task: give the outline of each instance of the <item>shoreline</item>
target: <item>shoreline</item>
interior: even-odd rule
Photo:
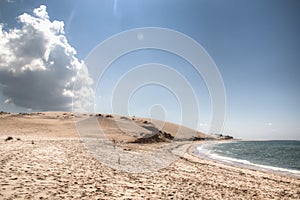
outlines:
[[[269,165],[257,164],[247,160],[237,159],[232,157],[219,155],[220,154],[213,154],[209,152],[200,152],[198,149],[199,145],[213,145],[217,143],[227,143],[242,142],[247,141],[245,142],[250,142],[255,141],[253,140],[242,140],[238,139],[240,140],[234,140],[212,141],[204,141],[193,144],[191,146],[188,151],[189,154],[198,158],[212,161],[239,168],[248,169],[264,172],[278,174],[276,175],[281,175],[295,178],[300,179],[300,171],[292,169],[277,167]],[[296,140],[254,140],[256,141],[294,141]]]

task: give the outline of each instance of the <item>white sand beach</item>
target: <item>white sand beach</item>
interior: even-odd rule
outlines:
[[[1,156],[0,173],[0,199],[300,199],[300,182],[298,178],[227,165],[220,163],[196,157],[187,152],[167,167],[151,173],[127,173],[113,169],[101,163],[88,152],[78,136],[71,113],[55,112],[47,112],[28,115],[1,113],[0,118],[0,152]],[[117,131],[111,131],[111,138],[115,139],[120,147],[138,151],[139,149],[156,148],[165,142],[147,144],[127,143],[132,138]],[[112,119],[104,117],[101,122],[107,129],[114,127]],[[171,132],[177,129],[176,125],[167,124],[163,131]],[[9,136],[13,137],[11,140],[5,141]]]

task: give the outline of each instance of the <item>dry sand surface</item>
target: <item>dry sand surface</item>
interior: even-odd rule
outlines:
[[[29,115],[5,114],[0,114],[0,153],[1,157],[0,172],[0,199],[300,199],[300,179],[292,177],[230,166],[196,157],[187,153],[167,167],[151,173],[127,173],[112,169],[104,165],[87,152],[83,143],[79,140],[74,123],[72,114],[59,112],[48,112]],[[115,139],[118,145],[138,151],[138,149],[156,148],[167,141],[154,144],[127,143],[139,136],[139,128],[134,129],[129,136],[116,129],[114,119],[103,116],[98,119],[108,131],[110,139]],[[163,130],[170,133],[179,128],[175,125],[167,124]],[[145,120],[134,119],[139,123],[146,125]],[[201,133],[196,133],[203,137],[211,137]],[[12,140],[4,141],[9,136],[13,136]],[[149,122],[146,130],[151,130]]]

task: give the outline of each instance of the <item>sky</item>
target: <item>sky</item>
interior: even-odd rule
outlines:
[[[53,0],[49,1],[35,0],[0,0],[0,110],[15,112],[58,110],[71,110],[76,107],[92,106],[95,112],[114,113],[113,106],[127,103],[128,111],[119,113],[144,117],[153,117],[189,126],[189,122],[197,123],[197,129],[208,133],[213,112],[210,92],[203,77],[196,73],[191,64],[174,53],[155,49],[141,49],[121,56],[112,63],[101,79],[95,80],[88,66],[82,65],[86,59],[97,46],[113,35],[136,28],[151,27],[167,28],[181,33],[191,38],[203,47],[216,65],[222,78],[226,94],[226,115],[221,133],[232,135],[237,138],[248,139],[300,139],[300,31],[300,2],[296,0],[238,0],[219,1],[213,0],[154,0],[150,1],[130,0],[84,0]],[[175,87],[181,91],[193,90],[197,99],[198,106],[194,107],[174,94],[169,87],[156,84],[150,84],[137,88],[128,99],[122,99],[123,90],[115,95],[114,89],[119,82],[126,85],[132,85],[136,79],[149,77],[151,73],[139,72],[129,76],[131,70],[149,63],[153,64],[144,69],[154,69],[156,63],[173,68],[183,79],[178,78],[170,72],[158,73],[171,82],[179,80]],[[80,96],[82,101],[72,100],[73,96]],[[190,115],[182,115],[185,108]],[[198,121],[193,118],[195,113],[199,117]],[[188,80],[189,86],[180,82]],[[121,42],[119,46],[125,45]]]

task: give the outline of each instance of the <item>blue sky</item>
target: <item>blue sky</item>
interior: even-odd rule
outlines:
[[[172,29],[184,33],[202,45],[215,62],[222,76],[226,91],[227,101],[227,113],[223,131],[236,137],[250,139],[300,139],[300,77],[300,2],[291,0],[220,1],[181,0],[163,1],[118,0],[108,1],[87,0],[83,1],[73,0],[65,1],[53,0],[49,1],[29,0],[13,0],[9,1],[1,0],[0,5],[0,21],[3,25],[4,32],[14,28],[21,28],[16,17],[24,13],[32,14],[33,10],[41,5],[45,5],[51,21],[55,20],[64,22],[64,35],[70,44],[77,52],[76,57],[79,61],[85,59],[89,52],[101,42],[113,35],[132,28],[149,27],[160,27]],[[202,125],[199,129],[206,131],[211,116],[210,99],[204,81],[194,76],[187,63],[165,52],[145,50],[122,57],[114,63],[106,82],[108,88],[113,87],[107,83],[116,81],[125,69],[144,63],[155,62],[173,66],[188,78],[195,89],[200,102],[199,106],[201,114],[200,120]],[[169,111],[168,121],[178,122],[180,114],[176,105],[176,101],[173,96],[163,89],[156,86],[150,86],[135,93],[130,104],[130,114],[146,116],[150,105],[164,104]],[[7,96],[0,93],[1,104],[0,108],[15,111],[23,110],[21,103],[7,104]],[[109,89],[98,94],[96,90],[96,97],[102,98],[99,102],[109,95]],[[158,96],[166,95],[165,100],[153,99],[154,94]],[[95,107],[101,111],[111,111],[104,106]],[[42,106],[36,110],[44,110]],[[120,65],[125,66],[121,70]]]

